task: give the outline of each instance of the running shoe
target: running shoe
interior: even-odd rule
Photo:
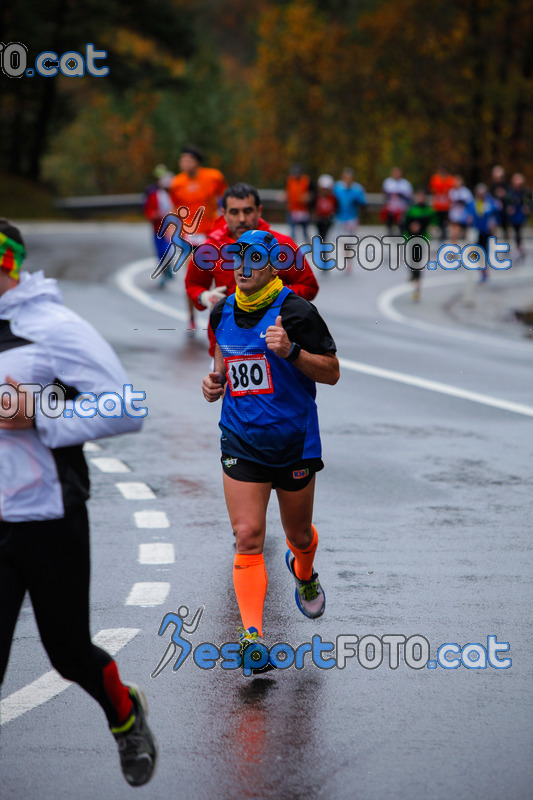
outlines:
[[[196,327],[194,319],[190,319],[186,331],[187,329],[187,335],[190,337],[194,337],[196,332]]]
[[[158,751],[157,742],[148,725],[146,719],[148,708],[146,698],[143,692],[135,685],[129,684],[129,694],[133,705],[132,714],[124,726],[110,729],[117,741],[122,769],[126,781],[132,786],[140,786],[146,784],[151,778],[155,769]]]
[[[325,594],[321,586],[318,578],[318,574],[314,572],[309,580],[305,581],[298,579],[294,571],[294,565],[295,557],[289,548],[286,554],[286,564],[296,583],[295,596],[296,603],[302,614],[309,618],[317,618],[323,615],[325,610],[326,602]]]
[[[250,647],[250,660],[259,662],[263,655],[256,645],[262,645],[268,650],[267,646],[263,637],[259,635],[258,631],[254,626],[247,629],[241,627],[238,628],[240,649],[239,652],[244,666],[244,654]],[[251,674],[261,674],[276,668],[269,660],[265,665],[256,668],[251,666]]]

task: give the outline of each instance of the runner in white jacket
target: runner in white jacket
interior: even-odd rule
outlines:
[[[67,679],[77,682],[101,704],[119,746],[123,772],[130,785],[141,785],[150,779],[156,762],[157,746],[145,719],[146,702],[141,690],[121,682],[115,661],[104,651],[91,643],[89,621],[89,527],[85,503],[89,496],[89,476],[81,445],[87,440],[139,430],[147,410],[131,403],[128,411],[120,416],[78,416],[92,411],[90,398],[111,392],[118,414],[128,379],[115,353],[91,325],[63,305],[56,280],[46,279],[42,273],[19,273],[26,252],[19,230],[4,219],[0,221],[0,685],[6,670],[13,633],[25,592],[29,591],[43,644],[54,667]],[[60,401],[52,416],[32,400],[42,387]],[[92,393],[85,405],[74,407],[74,398],[82,392]],[[20,385],[32,384],[34,389],[21,391]]]

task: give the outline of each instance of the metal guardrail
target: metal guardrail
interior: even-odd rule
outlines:
[[[142,209],[144,201],[144,194],[139,192],[134,194],[101,195],[80,197],[57,198],[53,204],[55,208],[65,211],[77,216],[98,212],[112,212]],[[271,212],[286,213],[286,204],[283,198],[283,190],[273,189],[260,189],[259,193],[264,209]],[[373,210],[380,208],[383,203],[383,195],[379,193],[368,193],[367,198],[367,207]]]
[[[53,202],[54,207],[62,210],[76,212],[91,211],[114,210],[123,210],[135,208],[142,208],[144,200],[144,194],[139,193],[137,194],[102,195],[79,197],[58,198]]]

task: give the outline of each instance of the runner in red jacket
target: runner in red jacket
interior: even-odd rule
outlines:
[[[219,248],[235,241],[247,230],[271,230],[269,224],[261,218],[262,208],[258,192],[253,186],[243,183],[237,183],[227,189],[222,197],[223,215],[215,223],[205,241]],[[192,258],[185,279],[185,285],[188,296],[199,310],[210,309],[222,298],[235,292],[234,271],[222,269],[219,261],[211,271],[198,267]],[[319,286],[309,264],[305,260],[303,269],[290,268],[279,273],[283,282],[297,294],[311,302],[318,292]],[[272,230],[272,232],[280,244],[289,244],[296,252],[297,246],[290,237]],[[209,326],[210,354],[214,354],[215,338]]]

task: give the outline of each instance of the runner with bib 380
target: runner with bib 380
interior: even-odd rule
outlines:
[[[325,323],[314,306],[283,285],[271,263],[278,263],[278,242],[270,231],[247,231],[238,241],[242,254],[235,271],[236,293],[216,304],[211,313],[210,322],[216,338],[214,371],[204,378],[202,386],[204,396],[209,403],[223,398],[220,423],[224,490],[229,516],[236,538],[233,580],[242,621],[239,631],[244,667],[247,663],[252,667],[246,674],[262,672],[272,668],[262,636],[263,609],[268,583],[263,551],[266,528],[266,513],[271,491],[275,489],[278,497],[281,520],[287,541],[286,564],[296,584],[295,596],[298,609],[309,618],[321,617],[325,609],[325,595],[313,566],[318,540],[317,530],[312,523],[315,475],[323,466],[316,402],[316,382],[334,385],[340,376],[335,344]],[[264,262],[267,253],[269,262],[261,268],[253,267],[254,262]]]

